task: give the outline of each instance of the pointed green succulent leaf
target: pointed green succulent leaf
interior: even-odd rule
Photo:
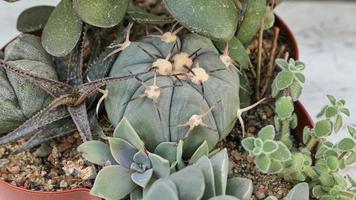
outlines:
[[[298,184],[292,188],[292,189],[288,194],[286,198],[289,200],[309,200],[309,187],[307,183],[300,183]]]
[[[347,108],[340,108],[340,112],[341,112],[347,116],[350,117],[351,114],[349,109]]]
[[[348,131],[353,138],[355,138],[356,136],[356,129],[354,128],[355,127],[349,126],[347,127]]]
[[[149,153],[148,155],[152,164],[153,171],[155,176],[159,177],[160,178],[167,178],[170,174],[170,168],[169,161],[155,154]]]
[[[128,169],[130,169],[131,165],[133,163],[133,159],[134,155],[139,151],[136,148],[129,143],[122,139],[118,138],[108,138],[111,152],[115,160],[122,166]]]
[[[347,151],[355,149],[356,144],[354,139],[350,138],[345,138],[341,140],[337,145],[338,149],[342,151]]]
[[[113,166],[104,167],[98,174],[94,183],[94,185],[90,192],[92,195],[107,199],[121,199],[128,195],[131,191],[133,191],[136,186],[131,180],[130,173],[128,170],[120,166],[116,165],[111,165]]]
[[[136,172],[132,173],[131,176],[132,181],[138,185],[143,188],[145,188],[151,179],[151,178],[153,174],[153,169],[149,169],[142,173],[138,172]]]
[[[265,141],[263,145],[262,151],[267,154],[270,154],[274,152],[278,149],[278,145],[277,142],[270,140],[269,141]]]
[[[156,147],[156,148],[154,152],[156,154],[163,158],[168,160],[170,164],[171,164],[176,161],[177,153],[177,144],[173,142],[164,142],[160,144]]]
[[[238,198],[231,196],[224,195],[220,195],[220,196],[213,197],[208,200],[240,200]]]
[[[241,200],[250,200],[253,190],[253,184],[251,180],[249,179],[237,177],[235,177],[228,180],[227,185],[226,194],[229,195],[233,196]]]
[[[178,192],[177,188],[173,182],[171,180],[167,179],[159,179],[150,187],[146,195],[145,196],[145,200],[179,200],[178,196]]]
[[[331,95],[327,95],[327,97],[329,101],[332,105],[336,105],[337,100],[336,99],[335,97]]]
[[[288,63],[285,59],[277,58],[275,61],[278,67],[282,70],[287,70],[288,68]]]
[[[275,80],[276,82],[276,87],[279,89],[277,90],[282,90],[287,88],[291,86],[293,84],[294,78],[294,74],[292,72],[288,71],[283,71],[279,73],[278,74]]]
[[[309,142],[310,136],[310,128],[308,127],[304,127],[303,132],[303,144],[307,144],[308,140]]]
[[[43,29],[47,22],[49,17],[52,12],[54,8],[53,6],[37,6],[27,9],[21,13],[17,20],[17,30],[21,32],[32,32],[37,31]]]
[[[262,172],[267,173],[269,168],[270,168],[271,163],[271,159],[265,154],[262,154],[258,155],[255,159],[255,163],[257,168]]]
[[[275,128],[271,125],[269,125],[265,127],[260,130],[258,134],[258,139],[259,137],[262,141],[273,140],[275,136]]]
[[[236,36],[237,36],[239,40],[243,43],[246,48],[250,43],[256,36],[257,33],[260,28],[261,23],[265,15],[266,9],[266,0],[250,0],[248,1],[244,1],[245,6],[244,4],[243,6],[247,8],[246,9],[244,17],[241,25],[240,26]]]
[[[210,159],[213,167],[214,172],[215,182],[216,195],[225,195],[226,193],[226,188],[228,175],[229,169],[229,159],[228,154],[226,149],[224,149]]]
[[[249,137],[244,139],[243,139],[241,143],[245,150],[249,152],[250,153],[254,150],[255,146],[254,144],[255,138],[251,137]]]
[[[191,31],[208,37],[214,40],[222,40],[227,41],[231,39],[235,33],[237,28],[238,19],[237,15],[238,11],[233,1],[229,0],[212,1],[198,0],[164,0],[165,5],[169,11],[177,21],[187,28]]]
[[[183,158],[183,147],[184,143],[183,140],[181,140],[178,142],[177,149],[177,153],[176,157],[177,165],[178,169],[182,169],[184,167]]]
[[[133,160],[136,163],[142,166],[145,166],[149,168],[151,167],[151,163],[149,158],[147,154],[144,149],[143,151],[142,149],[140,150],[134,155]]]
[[[202,172],[198,167],[194,166],[189,166],[173,174],[169,177],[169,181],[170,180],[176,185],[178,193],[178,196],[180,200],[197,200],[201,199],[204,194],[205,187],[204,180],[204,176]]]
[[[78,152],[87,160],[92,163],[103,166],[107,164],[108,162],[111,164],[116,164],[116,162],[113,157],[110,150],[110,147],[106,144],[100,141],[94,141],[96,140],[92,141],[89,141],[82,144],[77,148]]]
[[[293,112],[294,112],[294,105],[292,100],[290,96],[283,96],[278,99],[276,103],[276,112],[281,119],[285,119],[291,117]]]
[[[329,136],[332,132],[332,122],[330,120],[326,119],[327,120],[322,120],[317,122],[315,126],[315,135],[318,137],[324,137]]]
[[[107,28],[112,27],[120,23],[124,16],[126,12],[128,5],[128,0],[103,0],[99,1],[93,0],[73,0],[73,6],[77,13],[83,21],[91,25],[98,27]]]
[[[291,153],[288,148],[284,143],[280,142],[278,142],[278,149],[274,152],[271,154],[271,158],[272,158],[277,161],[281,161],[283,162],[288,160],[291,159]]]
[[[272,28],[275,23],[275,16],[273,10],[269,5],[268,7],[267,5],[265,14],[264,19],[264,30],[268,30],[268,29]]]
[[[325,115],[328,119],[329,118],[336,116],[338,112],[336,108],[331,106],[327,106],[326,110],[325,111]]]
[[[334,129],[335,133],[338,133],[341,129],[343,125],[343,119],[341,115],[337,115],[336,118],[335,124],[334,125]]]
[[[61,1],[51,14],[45,27],[42,34],[42,44],[45,50],[52,55],[59,57],[64,56],[70,53],[74,48],[77,44],[80,38],[82,31],[82,23],[76,14],[72,6],[71,0],[61,0]]]
[[[189,161],[190,164],[194,163],[200,158],[205,155],[206,156],[208,156],[209,152],[209,147],[206,141],[204,141],[194,153],[193,155]]]
[[[208,199],[212,197],[216,196],[215,185],[215,179],[214,174],[213,167],[208,157],[207,156],[203,156],[194,164],[198,167],[199,167],[202,172],[204,176],[205,184],[205,190],[204,194],[203,199]]]
[[[327,165],[331,171],[336,171],[339,167],[339,161],[337,157],[335,156],[328,156],[326,159]]]
[[[114,130],[113,137],[118,138],[125,140],[134,146],[138,149],[143,149],[144,145],[143,141],[140,138],[137,133],[126,118],[123,118]]]

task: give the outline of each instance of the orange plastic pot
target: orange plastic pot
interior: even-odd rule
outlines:
[[[89,189],[76,189],[58,192],[44,192],[32,191],[28,190],[18,187],[12,185],[0,179],[0,200],[100,200],[100,198],[93,197],[89,193]],[[301,103],[297,102],[295,105],[295,111],[298,117],[298,127],[292,131],[297,141],[302,141],[302,134],[304,126],[313,127],[313,123],[312,119],[309,114]],[[289,48],[290,57],[297,59],[299,58],[299,50],[295,39],[292,33],[285,23],[277,16],[276,21],[276,26],[280,27],[281,33],[281,37],[283,37],[287,43]],[[35,35],[39,35],[38,31]]]

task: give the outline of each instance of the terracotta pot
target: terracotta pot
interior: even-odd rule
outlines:
[[[90,195],[88,189],[75,189],[66,191],[58,192],[44,192],[32,191],[17,187],[10,184],[0,179],[0,200],[101,200],[97,198]],[[305,126],[313,127],[313,123],[312,119],[309,114],[301,103],[297,102],[295,105],[295,111],[298,117],[298,127],[292,131],[297,141],[302,141],[302,133]],[[299,57],[299,52],[297,44],[295,39],[292,33],[285,23],[277,16],[276,20],[276,24],[281,30],[281,37],[284,37],[288,44],[290,55],[291,58],[298,59]],[[39,35],[38,31],[35,35]]]

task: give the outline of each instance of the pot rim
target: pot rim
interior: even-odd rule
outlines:
[[[0,185],[11,188],[12,190],[30,194],[39,195],[56,195],[60,196],[65,194],[76,193],[90,193],[90,189],[84,188],[69,189],[69,190],[49,192],[35,191],[30,190],[22,188],[22,187],[15,186],[7,182],[1,178],[0,179]],[[289,46],[294,48],[290,48],[291,52],[292,51],[290,56],[295,59],[299,59],[299,50],[297,42],[291,30],[290,29],[282,19],[276,14],[275,13],[276,18],[275,25],[279,27],[288,40],[287,42]],[[295,103],[297,116],[304,119],[302,124],[300,124],[304,127],[305,126],[313,127],[314,125],[313,121],[309,113],[302,103],[299,101]],[[10,43],[18,37],[16,37],[13,39],[2,48],[0,49],[2,50]],[[300,131],[297,127],[298,131],[296,132],[300,132]],[[100,200],[100,198],[96,199]],[[34,35],[38,35],[38,32],[37,34]]]

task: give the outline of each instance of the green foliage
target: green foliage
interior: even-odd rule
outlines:
[[[174,18],[165,16],[159,16],[148,13],[147,11],[137,6],[132,3],[129,3],[129,5],[127,13],[131,20],[137,23],[148,24],[154,24],[158,25],[165,24],[173,23],[174,22]]]
[[[27,9],[21,13],[17,20],[17,29],[18,31],[27,33],[37,31],[43,29],[47,22],[49,17],[52,12],[54,8],[55,7],[49,6],[38,6]]]

